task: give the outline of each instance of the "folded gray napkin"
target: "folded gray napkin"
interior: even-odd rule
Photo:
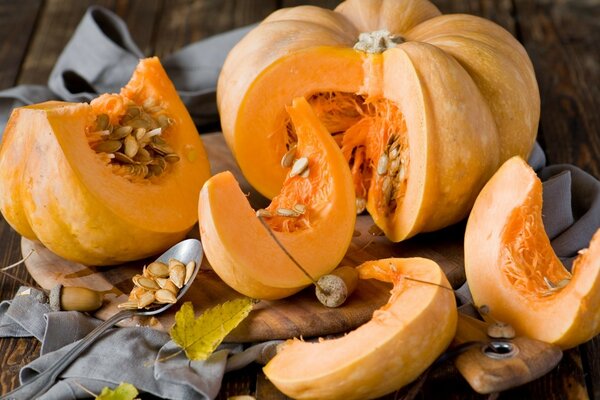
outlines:
[[[172,351],[174,345],[166,334],[147,328],[120,328],[109,331],[62,374],[61,379],[42,399],[74,399],[88,396],[79,385],[97,393],[105,386],[114,386],[126,380],[142,391],[169,399],[212,398],[217,395],[224,372],[265,357],[263,353],[274,345],[271,341],[240,352],[240,346],[224,345],[205,362],[189,361],[182,355],[163,362],[156,361]],[[48,86],[21,86],[0,92],[0,133],[13,107],[54,99],[73,101],[86,101],[103,92],[115,92],[127,82],[142,53],[133,41],[124,22],[112,12],[100,7],[90,7],[51,73]],[[600,227],[600,184],[594,177],[571,165],[546,166],[543,152],[537,144],[529,161],[544,181],[544,223],[555,251],[568,267],[578,250],[586,246],[595,230]],[[22,288],[14,300],[0,303],[0,337],[34,336],[42,342],[42,356],[21,370],[21,382],[25,383],[52,364],[77,341],[94,328],[99,321],[77,312],[52,312],[43,302],[43,293],[31,288]],[[196,122],[211,123],[218,121],[215,97],[216,80],[226,55],[233,45],[253,27],[245,27],[192,44],[163,60],[163,64]]]
[[[254,361],[264,362],[268,359],[267,355],[279,341],[263,342],[242,351],[242,344],[223,344],[205,361],[189,361],[182,352],[176,357],[165,359],[179,350],[167,334],[150,328],[137,327],[133,328],[115,328],[108,331],[89,349],[63,372],[60,379],[41,399],[74,399],[90,397],[81,387],[99,394],[104,386],[113,387],[122,382],[130,382],[141,391],[167,399],[211,399],[217,396],[225,372],[243,367]],[[33,336],[42,342],[41,356],[20,371],[20,381],[24,384],[51,366],[66,352],[101,322],[80,312],[52,312],[44,293],[34,288],[21,287],[14,299],[0,303],[0,337],[24,337]],[[31,398],[26,394],[21,393],[19,398]]]

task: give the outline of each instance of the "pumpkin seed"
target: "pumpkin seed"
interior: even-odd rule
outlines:
[[[130,126],[135,129],[142,128],[146,129],[147,130],[151,128],[151,123],[145,120],[140,118],[136,118],[131,120],[127,122],[127,126]]]
[[[116,160],[122,163],[127,164],[133,164],[135,161],[131,158],[124,154],[120,152],[115,152],[114,155]]]
[[[193,261],[191,261],[187,263],[185,269],[186,273],[185,274],[184,284],[187,284],[188,282],[191,278],[195,269],[196,265],[197,264]]]
[[[156,128],[148,132],[147,135],[149,137],[151,137],[159,135],[162,133],[162,128],[158,127],[160,128]]]
[[[135,286],[134,287],[130,293],[129,298],[128,300],[137,302],[141,296],[147,292],[147,290],[141,287]]]
[[[128,157],[133,158],[137,153],[139,149],[139,145],[135,138],[133,136],[129,135],[124,140],[124,152]]]
[[[156,261],[151,263],[147,266],[147,271],[155,277],[163,278],[168,276],[169,274],[169,268],[166,264],[161,262]]]
[[[138,301],[133,301],[129,300],[129,301],[124,302],[117,305],[118,308],[121,309],[131,310],[132,309],[137,309],[138,307]]]
[[[256,211],[256,216],[258,217],[262,217],[266,218],[271,217],[273,216],[271,212],[269,210],[263,209],[259,209],[257,210]]]
[[[106,130],[109,124],[109,116],[106,114],[99,114],[96,119],[96,129],[97,131],[101,131]]]
[[[149,152],[144,148],[139,148],[138,152],[134,158],[134,160],[145,164],[151,162],[152,158]]]
[[[163,114],[162,114],[157,117],[157,120],[160,127],[164,129],[173,124],[173,120],[167,116]]]
[[[299,215],[296,211],[286,208],[279,208],[276,210],[276,214],[280,216],[289,217],[298,217]]]
[[[162,304],[172,304],[176,303],[177,300],[175,294],[168,290],[164,289],[160,289],[155,292],[154,296],[157,303]]]
[[[160,176],[163,172],[165,170],[158,165],[154,165],[150,164],[148,167],[150,176],[154,175],[155,176]]]
[[[294,143],[290,148],[284,155],[281,160],[281,166],[284,168],[288,168],[292,166],[296,153],[296,146]]]
[[[114,140],[109,140],[98,143],[94,148],[95,152],[112,153],[116,152],[121,148],[122,144],[120,141]]]
[[[150,114],[155,114],[162,111],[164,109],[159,105],[151,107],[148,108],[145,108],[145,111]]]
[[[173,149],[168,145],[167,144],[157,143],[152,142],[149,144],[151,148],[159,154],[163,156],[170,154],[175,153]]]
[[[293,163],[289,176],[292,177],[302,174],[308,167],[308,158],[306,157],[302,157],[298,159]]]
[[[146,109],[151,108],[157,105],[158,103],[156,99],[151,97],[145,99],[142,105],[143,108]]]
[[[367,202],[365,198],[361,197],[357,197],[355,201],[356,209],[356,213],[357,215],[363,213],[366,208]]]
[[[377,167],[377,171],[378,175],[385,175],[388,169],[389,158],[388,157],[384,152],[380,157],[378,161]]]
[[[171,292],[176,295],[178,294],[179,290],[179,288],[175,285],[171,279],[167,279],[166,281],[167,281],[162,288]]]
[[[293,211],[297,212],[299,214],[304,214],[306,210],[306,205],[302,204],[295,204],[293,207]]]
[[[138,308],[144,308],[152,304],[155,300],[155,296],[154,292],[147,292],[139,298],[138,303]]]
[[[401,160],[399,159],[395,159],[391,161],[389,165],[388,172],[391,176],[395,176],[398,172],[401,165]]]
[[[109,136],[109,139],[116,140],[120,140],[124,138],[130,134],[132,132],[133,128],[130,126],[121,126],[113,131]]]
[[[135,285],[151,291],[159,289],[159,287],[157,283],[152,279],[146,277],[142,275],[135,275],[132,280]]]
[[[185,279],[185,266],[181,263],[179,263],[175,265],[170,269],[170,274],[169,278],[175,285],[176,286],[181,289],[183,287]]]
[[[155,280],[161,289],[164,289],[168,283],[173,283],[167,278],[155,278]]]
[[[181,159],[180,158],[176,153],[172,153],[165,155],[164,158],[165,161],[172,164],[173,163],[177,162]]]
[[[137,128],[135,131],[134,135],[136,140],[139,141],[145,136],[147,131],[146,130],[145,128]]]
[[[140,108],[137,106],[131,106],[133,107],[129,107],[126,113],[126,115],[129,119],[133,119],[138,117],[140,114]]]
[[[389,152],[389,158],[393,160],[397,159],[399,154],[399,147],[397,146],[395,146],[391,148]]]

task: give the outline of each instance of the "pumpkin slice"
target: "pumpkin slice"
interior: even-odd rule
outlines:
[[[264,368],[265,374],[276,387],[290,397],[301,399],[358,399],[375,398],[394,391],[416,379],[444,350],[453,339],[457,324],[457,310],[453,292],[435,285],[450,286],[441,268],[433,261],[421,258],[396,259],[392,258],[366,262],[357,268],[362,279],[374,278],[394,284],[389,302],[374,313],[372,320],[341,338],[311,343],[296,339],[287,341],[279,352]]]
[[[187,111],[157,58],[141,60],[128,84],[117,94],[104,94],[89,104],[81,103],[49,102],[16,109],[11,116],[4,135],[0,156],[0,208],[6,220],[23,236],[40,241],[53,252],[67,259],[91,265],[115,264],[152,255],[179,241],[197,220],[196,206],[200,187],[209,176],[209,166],[202,142]]]
[[[304,98],[293,100],[293,105],[288,109],[298,140],[296,150],[292,150],[292,166],[280,192],[266,209],[258,211],[262,215],[269,215],[264,219],[277,239],[315,280],[334,269],[342,259],[351,241],[355,222],[355,200],[351,177],[342,155],[335,142],[320,122]],[[276,243],[251,207],[232,174],[225,172],[216,175],[207,181],[200,193],[199,210],[200,232],[206,256],[214,270],[229,286],[250,297],[264,299],[273,299],[287,296],[298,291],[310,283],[309,279],[290,259]],[[303,164],[307,165],[303,171],[298,168]]]
[[[533,170],[520,158],[516,157],[507,161],[492,178],[480,193],[469,218],[465,235],[465,267],[470,289],[477,307],[486,305],[494,318],[511,324],[519,334],[550,343],[556,344],[563,348],[570,348],[588,340],[600,333],[600,230],[595,233],[588,250],[582,250],[573,265],[572,273],[566,270],[555,254],[544,229],[542,218],[542,185]]]
[[[533,145],[539,117],[539,92],[531,63],[523,47],[505,30],[489,21],[469,15],[441,15],[435,6],[426,0],[347,0],[333,11],[311,6],[302,6],[276,11],[245,37],[229,54],[219,78],[217,96],[224,136],[248,182],[267,197],[274,197],[279,191],[287,173],[279,165],[279,160],[296,139],[284,108],[297,96],[305,97],[342,150],[353,174],[358,214],[366,208],[391,241],[399,241],[419,233],[445,227],[467,216],[478,192],[503,161],[514,155],[527,156]]]

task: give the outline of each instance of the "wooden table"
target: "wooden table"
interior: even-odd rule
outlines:
[[[433,0],[444,13],[466,12],[489,18],[506,28],[524,44],[534,63],[542,97],[542,112],[538,139],[544,148],[550,163],[572,163],[600,178],[600,53],[597,41],[600,36],[600,0]],[[333,8],[338,0],[197,0],[0,0],[0,90],[18,84],[44,84],[58,56],[89,5],[100,4],[113,10],[125,20],[135,41],[146,54],[167,55],[186,44],[222,31],[258,21],[279,7],[310,3]],[[500,394],[500,398],[546,399],[583,398],[600,399],[600,335],[589,342],[567,352],[558,367],[544,377],[529,384]],[[0,339],[0,393],[5,393],[18,385],[18,370],[40,355],[40,345],[35,339]],[[285,399],[265,378],[258,366],[252,366],[240,371],[227,374],[219,398],[225,399],[231,395],[250,394],[260,399]],[[472,399],[487,398],[473,392],[451,365],[431,373],[416,398]],[[20,260],[20,238],[4,221],[0,219],[0,267]],[[12,298],[20,284],[0,274],[0,300]],[[18,268],[13,272],[24,280],[34,284],[24,268]],[[400,394],[391,394],[388,399],[398,398]]]

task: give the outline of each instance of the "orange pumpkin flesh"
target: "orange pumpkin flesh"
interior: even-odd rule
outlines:
[[[91,265],[115,264],[152,255],[168,247],[182,238],[197,220],[196,205],[200,187],[209,175],[208,161],[200,138],[190,117],[158,60],[153,58],[141,61],[127,86],[123,88],[120,95],[104,95],[88,104],[49,102],[21,108],[14,111],[5,132],[0,155],[0,207],[6,220],[23,236],[39,240],[52,251],[67,259]],[[146,179],[120,174],[105,153],[97,153],[90,146],[90,131],[100,113],[106,113],[114,123],[126,109],[124,102],[133,102],[140,105],[148,98],[156,99],[172,121],[172,125],[163,131],[162,137],[179,156],[180,161],[169,165],[163,174]]]
[[[492,178],[480,193],[470,215],[465,234],[465,266],[467,278],[476,306],[487,305],[495,319],[509,323],[521,334],[565,348],[570,348],[588,340],[600,333],[600,229],[594,236],[588,249],[575,260],[571,274],[564,267],[553,251],[544,229],[542,218],[542,185],[532,169],[521,159],[516,157],[507,161]]]
[[[355,220],[355,202],[350,173],[335,142],[316,117],[306,100],[296,99],[288,110],[297,136],[296,160],[305,156],[308,160],[308,177],[296,176],[286,178],[281,191],[266,209],[274,215],[265,219],[276,237],[309,274],[315,279],[333,270],[344,256],[352,237]],[[200,232],[206,256],[214,270],[229,286],[252,298],[271,299],[282,298],[298,291],[311,282],[277,245],[257,217],[231,173],[225,172],[210,178],[201,190],[199,204],[199,216]],[[277,215],[278,209],[292,210],[299,203],[307,208],[301,215],[290,217]]]
[[[362,279],[374,278],[394,284],[389,302],[373,314],[372,320],[341,338],[311,343],[296,339],[286,342],[276,356],[264,367],[264,371],[270,381],[287,396],[300,399],[361,399],[378,397],[398,389],[417,378],[448,346],[455,334],[457,322],[457,311],[453,293],[438,286],[412,281],[404,278],[410,278],[450,287],[445,275],[435,262],[422,258],[388,259],[365,262],[358,269]]]
[[[307,98],[321,120],[339,144],[352,171],[357,197],[368,200],[367,210],[391,240],[398,241],[424,231],[435,230],[455,222],[466,216],[479,190],[502,162],[514,154],[527,156],[533,144],[539,116],[539,95],[531,64],[523,48],[510,34],[491,22],[467,15],[443,15],[428,1],[349,1],[343,2],[335,11],[306,6],[277,11],[246,36],[233,50],[226,61],[218,85],[218,100],[225,137],[248,181],[262,193],[271,198],[278,192],[285,177],[285,170],[277,166],[289,143],[295,141],[285,110],[291,99],[300,96]],[[361,33],[384,29],[405,40],[375,55],[352,49]],[[387,168],[381,176],[376,170],[384,153],[389,159]]]

